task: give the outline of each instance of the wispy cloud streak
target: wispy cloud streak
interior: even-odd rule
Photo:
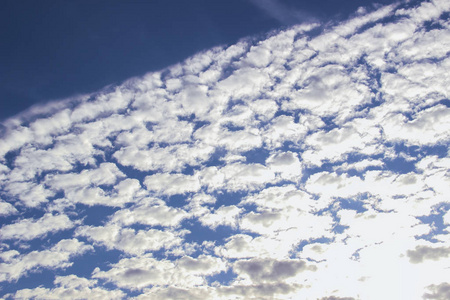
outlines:
[[[250,2],[283,25],[291,25],[305,23],[312,23],[317,21],[316,17],[305,11],[290,7],[284,4],[279,0],[249,0]]]

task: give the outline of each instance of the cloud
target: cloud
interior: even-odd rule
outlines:
[[[281,298],[288,298],[294,296],[301,293],[303,287],[301,284],[271,283],[263,283],[265,284],[242,285],[237,284],[232,286],[226,286],[219,288],[218,294],[221,299],[226,299],[230,297],[253,298],[268,300],[269,299],[273,299],[274,297]]]
[[[278,0],[259,0],[261,1],[253,0],[249,1],[262,10],[270,16],[278,21],[284,25],[290,25],[302,23],[308,23],[313,22],[315,18],[309,14],[300,10],[289,7],[285,5]]]
[[[45,298],[70,299],[102,299],[106,298],[111,299],[122,299],[125,297],[125,293],[117,289],[113,290],[106,289],[98,286],[98,282],[95,280],[90,280],[78,277],[75,275],[70,275],[66,276],[57,276],[54,282],[55,287],[50,289],[42,287],[38,287],[34,289],[23,289],[6,296],[11,296],[16,299],[29,299],[34,298],[41,299]]]
[[[20,200],[21,204],[27,207],[38,207],[44,203],[48,202],[49,198],[54,196],[54,192],[46,188],[41,184],[37,184],[33,182],[26,181],[24,182],[12,182],[5,186],[4,188],[10,196],[12,196],[16,199]]]
[[[122,226],[129,226],[135,224],[139,224],[155,226],[178,226],[182,220],[190,216],[184,211],[184,210],[167,206],[163,201],[155,199],[148,199],[141,201],[136,205],[130,208],[118,210],[111,218],[110,223],[113,224],[119,224]]]
[[[77,240],[78,239],[66,239],[60,241],[50,249],[39,251],[33,251],[26,254],[22,255],[16,250],[12,250],[2,253],[2,260],[5,261],[0,264],[2,271],[0,274],[0,280],[9,282],[16,281],[21,277],[31,272],[35,272],[43,268],[57,269],[69,267],[73,264],[70,260],[72,257],[81,255],[88,251],[93,250],[93,247]]]
[[[239,219],[239,215],[243,210],[233,205],[229,206],[223,206],[211,212],[207,212],[198,219],[204,225],[213,229],[214,229],[221,225],[224,226],[229,226],[232,228],[237,228]]]
[[[269,168],[259,163],[246,164],[238,162],[234,162],[228,164],[221,168],[213,167],[205,168],[199,172],[200,179],[203,185],[210,189],[210,190],[225,189],[229,191],[239,191],[243,190],[245,191],[254,190],[270,182],[275,182],[275,173]]]
[[[43,217],[37,220],[29,219],[24,219],[20,221],[10,225],[6,225],[0,228],[0,235],[2,239],[9,240],[13,239],[21,241],[26,240],[30,240],[41,237],[46,236],[47,234],[56,232],[62,230],[66,230],[72,228],[77,223],[72,221],[65,215],[59,215],[45,214]]]
[[[193,176],[180,174],[175,174],[161,173],[159,174],[151,175],[146,177],[144,183],[148,190],[158,193],[166,194],[171,195],[180,194],[184,194],[188,192],[197,192],[200,188],[200,184],[199,180],[197,176]]]
[[[117,249],[132,255],[141,255],[148,252],[158,250],[162,248],[169,249],[180,244],[182,240],[181,236],[185,234],[185,231],[177,232],[174,233],[166,230],[164,231],[155,229],[143,230],[135,230],[131,228],[124,228],[114,225],[110,225],[108,226],[100,226],[96,227],[92,226],[86,226],[78,227],[76,231],[76,236],[83,236],[94,242],[95,244],[104,246],[108,249]]]
[[[411,263],[415,263],[415,264],[424,262],[426,260],[435,260],[437,261],[443,258],[450,256],[450,247],[441,247],[419,246],[415,246],[417,247],[413,250],[409,250],[407,251],[407,255],[410,259]]]
[[[450,284],[446,283],[441,283],[441,284],[428,286],[428,289],[432,292],[430,293],[425,293],[423,296],[424,299],[433,299],[442,300],[447,299],[450,295]]]
[[[208,256],[202,256],[195,259],[187,256],[181,258],[175,261],[163,260],[157,260],[148,255],[138,256],[140,257],[125,258],[114,264],[110,270],[106,271],[102,271],[98,269],[94,270],[93,277],[107,280],[113,282],[120,287],[133,290],[140,290],[146,287],[155,286],[192,287],[203,285],[205,282],[205,276],[216,274],[226,269],[226,265],[221,259]]]
[[[0,216],[6,216],[16,214],[18,213],[17,209],[11,204],[6,202],[0,202]]]
[[[248,277],[252,282],[259,283],[266,282],[281,281],[294,276],[306,270],[315,270],[314,266],[308,266],[304,261],[294,260],[276,261],[268,259],[265,260],[255,259],[249,260],[241,260],[236,263],[233,268],[237,273],[244,277]]]

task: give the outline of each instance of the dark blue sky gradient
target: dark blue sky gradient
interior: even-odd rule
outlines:
[[[249,0],[201,0],[99,1],[2,0],[0,4],[0,121],[17,113],[36,103],[68,97],[78,94],[93,92],[107,85],[119,83],[128,78],[158,70],[180,61],[201,50],[224,44],[231,44],[243,37],[268,31],[293,22],[281,22],[256,6]],[[372,6],[373,1],[349,0],[344,2],[332,0],[309,1],[279,0],[278,3],[291,10],[300,10],[303,14],[325,22],[332,17],[344,18],[355,11],[359,6]],[[383,4],[392,3],[392,0],[376,1]]]

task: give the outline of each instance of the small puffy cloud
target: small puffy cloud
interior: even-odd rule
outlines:
[[[274,148],[281,147],[285,141],[288,141],[296,143],[300,141],[307,132],[309,128],[306,119],[304,123],[295,123],[294,117],[282,115],[272,119],[268,125],[266,125],[262,134],[264,140],[269,146]]]
[[[196,131],[193,136],[195,140],[199,140],[203,143],[212,147],[223,147],[230,151],[237,152],[243,152],[258,148],[262,145],[262,139],[259,133],[259,129],[255,127],[248,127],[248,114],[240,112],[233,112],[238,114],[237,115],[230,111],[230,114],[223,116],[223,125],[226,125],[230,123],[236,126],[241,126],[245,124],[246,128],[238,130],[228,130],[226,126],[223,126],[220,123],[213,123],[202,127]],[[249,109],[246,111],[252,113]]]
[[[213,293],[213,289],[209,287],[202,287],[204,286],[184,288],[170,286],[166,287],[155,286],[155,287],[144,289],[142,293],[138,296],[132,299],[141,300],[145,300],[174,299],[172,300],[185,298],[187,299],[198,300],[209,299],[216,296]]]
[[[163,201],[154,199],[153,201],[149,199],[139,201],[139,203],[129,208],[117,211],[111,218],[109,222],[113,224],[119,224],[122,226],[129,226],[135,224],[139,224],[155,226],[178,226],[182,220],[189,216],[184,210],[177,208],[167,206]]]
[[[221,271],[226,269],[226,264],[220,259],[216,257],[210,256],[202,255],[197,258],[193,258],[188,256],[184,256],[177,260],[177,266],[181,269],[188,273],[193,274],[208,274],[217,273]]]
[[[163,260],[158,260],[148,255],[141,255],[143,256],[122,259],[117,263],[112,265],[111,269],[107,271],[102,271],[97,268],[93,273],[94,278],[104,279],[113,283],[119,287],[134,290],[141,290],[144,288],[154,286],[165,286],[169,285],[175,287],[195,287],[206,283],[206,276],[214,275],[227,269],[226,264],[219,258],[205,255],[195,258],[185,256],[175,261]]]
[[[0,146],[0,154],[2,157],[9,152],[17,149],[21,147],[25,144],[31,142],[33,138],[33,134],[29,128],[21,126],[14,126],[15,128],[7,131],[2,137],[2,142]]]
[[[264,242],[263,238],[259,237],[253,238],[252,236],[244,234],[238,234],[232,236],[228,238],[226,244],[222,246],[215,249],[216,254],[226,257],[231,258],[237,258],[260,257],[263,253],[267,253]]]
[[[253,110],[257,118],[263,121],[267,121],[273,118],[278,109],[278,105],[277,104],[274,100],[268,99],[259,99],[261,100],[256,100],[248,103],[249,107]]]
[[[291,244],[304,240],[329,236],[333,225],[333,220],[331,216],[327,215],[317,215],[305,212],[292,208],[286,208],[282,210],[275,209],[265,210],[261,210],[257,212],[250,212],[247,214],[243,214],[239,222],[240,228],[248,231],[266,236],[282,238],[284,243]]]
[[[157,193],[170,195],[181,194],[198,191],[201,188],[198,176],[194,175],[175,174],[163,173],[156,174],[145,177],[144,183],[149,191],[153,191]]]
[[[4,216],[13,215],[18,213],[17,209],[11,204],[7,202],[4,202],[0,200],[0,216]]]
[[[323,160],[337,161],[342,160],[346,154],[357,151],[369,154],[375,154],[377,150],[371,150],[372,146],[375,142],[380,133],[378,129],[373,127],[363,126],[354,120],[355,125],[360,125],[358,129],[354,127],[346,127],[336,128],[329,131],[319,131],[310,135],[306,138],[305,142],[311,149],[302,154],[302,158],[307,162],[313,164],[320,164]]]
[[[69,261],[72,257],[81,255],[88,251],[93,250],[92,246],[84,244],[76,239],[68,239],[59,241],[56,245],[49,249],[40,251],[33,251],[29,253],[21,255],[17,252],[10,255],[6,262],[0,263],[0,267],[2,271],[0,274],[0,281],[15,281],[31,272],[35,272],[43,268],[53,269],[66,268],[73,264]]]
[[[421,175],[413,172],[399,175],[389,171],[381,171],[376,170],[372,171],[367,171],[362,178],[358,176],[350,176],[345,173],[338,175],[337,173],[323,172],[316,173],[309,177],[305,185],[307,192],[316,193],[324,196],[348,198],[348,197],[364,193],[369,193],[386,197],[401,196],[411,196],[425,190],[426,186],[425,182],[421,179]]]
[[[282,106],[283,110],[295,110],[297,109],[310,110],[319,115],[328,115],[339,114],[339,119],[344,119],[348,117],[351,109],[357,106],[362,105],[370,101],[370,92],[367,86],[351,78],[346,72],[342,65],[334,64],[329,64],[322,67],[315,67],[302,74],[298,84],[302,85],[300,90],[292,90],[289,101],[283,101]]]
[[[270,182],[275,182],[275,173],[264,165],[258,163],[248,164],[238,163],[230,163],[220,169],[213,167],[205,168],[198,173],[202,184],[213,190],[224,188],[229,191],[254,190]]]
[[[450,211],[448,211],[445,215],[444,213],[443,220],[444,224],[449,225],[450,225]]]
[[[24,219],[12,224],[4,226],[0,228],[0,235],[1,239],[12,239],[22,241],[31,240],[37,238],[42,237],[48,234],[63,230],[69,229],[75,226],[76,222],[71,221],[66,215],[54,215],[47,213],[41,218],[36,220],[32,219]]]
[[[406,215],[402,213],[390,212],[380,212],[370,209],[360,213],[358,213],[354,210],[341,209],[337,213],[340,218],[340,224],[348,227],[345,231],[346,235],[358,237],[365,243],[375,243],[385,241],[389,241],[396,238],[411,237],[423,235],[429,233],[430,229],[428,225],[422,223],[414,217]]]
[[[380,160],[369,159],[365,159],[352,163],[344,162],[344,163],[336,167],[335,166],[335,170],[344,171],[355,170],[360,172],[365,170],[370,167],[375,167],[380,168],[385,166],[384,162]]]
[[[32,180],[37,175],[43,174],[42,172],[51,170],[68,171],[72,169],[73,167],[70,161],[63,156],[58,154],[56,150],[43,150],[30,147],[23,149],[18,157],[14,161],[14,168],[9,177],[15,181],[21,181]]]
[[[216,88],[223,93],[228,94],[233,97],[254,97],[258,95],[264,87],[265,85],[269,83],[269,79],[267,74],[265,74],[256,68],[243,68],[237,70],[232,74],[228,77],[217,83]]]
[[[233,235],[226,239],[226,243],[221,246],[217,246],[213,251],[218,255],[229,259],[240,258],[263,258],[284,259],[288,258],[295,247],[301,241],[302,237],[297,234],[297,229],[290,229],[280,232],[274,232],[272,236],[258,236],[254,237],[251,235],[242,233]]]
[[[101,94],[96,97],[96,101],[87,101],[83,103],[77,107],[72,111],[71,116],[72,120],[76,122],[80,122],[81,121],[86,122],[94,119],[101,114],[105,115],[109,115],[120,109],[124,109],[128,106],[130,101],[132,98],[132,94],[125,89],[118,88],[111,92],[108,96]]]
[[[84,170],[79,173],[73,173],[52,175],[47,177],[46,181],[48,185],[57,190],[66,190],[75,189],[79,187],[83,187],[91,185],[111,185],[116,183],[117,179],[125,177],[125,176],[117,167],[114,163],[102,163],[97,169]]]
[[[273,171],[278,174],[282,178],[288,180],[292,180],[299,179],[302,173],[302,166],[298,157],[295,153],[288,151],[289,152],[284,152],[272,154],[266,161],[266,165]]]
[[[203,115],[208,113],[213,103],[209,99],[207,94],[208,88],[206,85],[188,85],[177,94],[173,97],[182,104],[183,111],[187,114],[196,113],[194,114]],[[180,132],[185,132],[188,130],[187,127]],[[167,128],[170,130],[170,127]],[[192,131],[192,128],[189,129]]]
[[[6,185],[5,189],[11,197],[15,197],[19,199],[21,204],[27,207],[38,207],[48,202],[50,197],[54,196],[54,192],[48,189],[42,184],[37,184],[33,182],[27,181],[22,182],[11,182]]]
[[[82,226],[77,228],[76,232],[76,236],[83,236],[94,242],[95,244],[104,246],[108,249],[117,249],[132,255],[140,255],[152,251],[156,251],[160,249],[169,249],[174,246],[179,245],[182,241],[182,236],[187,232],[185,231],[172,232],[167,230],[164,231],[156,229],[140,230],[135,230],[131,228],[122,228],[116,225],[108,225],[106,226],[100,226],[96,227],[92,226]]]
[[[301,211],[310,211],[317,207],[319,202],[312,199],[311,195],[299,189],[293,184],[269,187],[244,197],[240,204],[241,205],[253,204],[264,210],[271,209],[279,210],[286,209],[297,209]]]
[[[66,276],[57,276],[54,281],[55,288],[49,288],[39,287],[32,289],[22,289],[17,291],[13,294],[8,294],[16,299],[100,299],[123,299],[126,295],[123,291],[116,289],[107,289],[97,286],[98,284],[97,280],[91,280],[84,278],[78,277],[75,275],[70,275]]]
[[[427,287],[429,291],[430,292],[423,294],[423,299],[429,299],[442,300],[449,299],[450,297],[450,284],[445,282],[438,284],[434,284]]]
[[[94,186],[81,186],[79,187],[75,186],[64,189],[64,198],[53,201],[50,207],[55,210],[58,211],[64,210],[64,208],[72,206],[77,203],[81,203],[90,206],[100,205],[104,206],[121,207],[127,203],[137,201],[135,200],[140,199],[146,195],[147,191],[143,190],[139,181],[133,178],[126,178],[119,182],[111,188]]]
[[[437,141],[448,141],[450,137],[448,133],[450,128],[450,122],[448,121],[450,118],[450,108],[443,105],[437,105],[419,112],[412,122],[402,114],[396,114],[384,119],[382,125],[387,138],[390,140],[404,140],[409,143],[422,145],[433,144]]]
[[[229,226],[236,229],[239,221],[239,216],[242,211],[243,210],[233,205],[229,206],[222,206],[212,212],[208,211],[203,215],[199,219],[202,225],[209,227],[214,229],[221,225],[224,226]]]

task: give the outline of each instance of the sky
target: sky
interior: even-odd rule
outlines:
[[[1,1],[0,36],[2,40],[0,82],[1,107],[0,154],[0,297],[7,299],[293,299],[347,300],[364,299],[450,299],[450,150],[450,87],[450,4],[447,0],[419,1],[316,1],[312,3],[285,0],[211,1],[103,1]]]

